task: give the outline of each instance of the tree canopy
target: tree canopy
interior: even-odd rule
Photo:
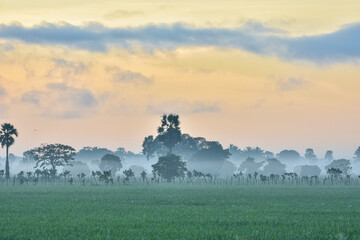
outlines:
[[[182,161],[180,156],[170,153],[169,153],[165,156],[161,157],[160,156],[158,161],[156,164],[152,165],[154,174],[159,176],[165,179],[169,182],[173,179],[177,177],[183,177],[185,173],[186,170],[187,172],[186,166],[186,162]]]
[[[113,154],[105,154],[101,159],[101,164],[100,162],[99,168],[103,171],[107,171],[111,170],[112,175],[115,175],[122,167],[121,158]]]
[[[181,141],[181,133],[179,125],[180,125],[179,116],[180,115],[172,114],[166,115],[165,113],[162,117],[161,124],[157,131],[158,131],[158,135],[159,141],[165,145],[169,150],[170,153],[172,153],[172,149],[175,145]]]
[[[52,176],[56,176],[57,167],[62,166],[72,165],[72,161],[73,161],[76,154],[75,149],[70,146],[61,144],[44,144],[39,147],[31,150],[31,151],[36,162],[35,168],[39,167],[50,172]]]

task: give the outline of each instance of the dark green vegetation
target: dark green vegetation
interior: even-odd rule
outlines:
[[[0,186],[0,239],[360,239],[360,187],[268,187],[187,186],[172,184],[166,184],[159,186],[57,186]]]

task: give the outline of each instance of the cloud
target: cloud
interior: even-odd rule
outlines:
[[[136,85],[147,84],[151,84],[153,81],[153,79],[145,76],[142,73],[129,71],[130,70],[124,70],[118,67],[114,66],[115,67],[107,67],[105,70],[111,75],[111,79],[116,82],[121,83],[130,83]]]
[[[151,79],[146,77],[140,73],[136,72],[128,71],[122,71],[124,72],[120,72],[115,75],[114,78],[115,81],[129,83],[127,82],[136,83],[151,83],[152,81]]]
[[[54,66],[47,74],[48,77],[52,77],[57,75],[61,75],[62,79],[67,80],[81,74],[87,70],[88,68],[86,64],[82,62],[78,62],[66,60],[61,58],[53,58],[52,61],[53,61],[55,65]]]
[[[211,104],[195,101],[196,102],[191,102],[179,100],[175,100],[173,101],[167,101],[156,104],[150,105],[147,107],[147,111],[152,114],[174,113],[183,114],[187,114],[208,113],[219,112],[220,108],[215,104]]]
[[[139,45],[148,50],[160,49],[161,50],[187,46],[211,46],[223,48],[237,48],[260,55],[275,56],[285,60],[302,60],[320,63],[329,63],[347,61],[359,61],[360,55],[360,22],[343,26],[338,30],[331,33],[297,37],[290,37],[283,31],[265,26],[255,22],[249,22],[242,27],[233,29],[221,28],[197,28],[183,24],[161,25],[149,25],[132,28],[109,28],[97,23],[81,26],[77,26],[65,23],[57,24],[46,23],[28,28],[18,24],[0,25],[0,38],[7,39],[16,39],[27,43],[47,45],[60,45],[92,51],[107,51],[109,47],[130,48]]]
[[[39,91],[35,90],[26,92],[22,95],[21,100],[23,102],[32,104],[38,107],[41,111],[43,116],[54,118],[78,118],[82,117],[92,111],[94,107],[96,107],[98,102],[96,98],[92,92],[87,89],[83,88],[78,88],[72,87],[62,83],[48,83],[44,91]]]
[[[105,15],[104,16],[105,19],[112,19],[123,18],[127,18],[135,16],[141,15],[144,13],[140,11],[129,11],[120,9],[113,12],[109,13]]]
[[[4,89],[0,83],[0,97],[6,96],[7,94],[7,92],[5,88]]]
[[[24,93],[21,98],[21,101],[25,103],[31,103],[35,105],[39,105],[40,101],[40,97],[41,93],[37,91],[29,91],[25,93]]]
[[[308,82],[300,78],[292,78],[292,77],[285,80],[280,80],[277,82],[277,86],[280,91],[290,91],[295,90],[302,87]]]

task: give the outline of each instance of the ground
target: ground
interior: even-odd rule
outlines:
[[[179,186],[173,185],[157,186],[11,186],[0,185],[0,239],[360,239],[360,187],[256,187],[224,186]]]

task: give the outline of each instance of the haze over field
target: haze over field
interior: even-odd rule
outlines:
[[[119,145],[135,152],[141,152],[141,144],[145,136],[154,135],[161,114],[173,112],[180,115],[182,132],[221,142],[225,148],[231,143],[240,147],[255,146],[277,153],[284,149],[294,149],[303,154],[306,148],[313,148],[317,156],[324,156],[326,149],[334,150],[334,158],[351,158],[360,143],[360,78],[359,60],[360,56],[360,4],[359,0],[339,1],[284,1],[272,0],[248,1],[186,1],[179,3],[164,1],[43,1],[0,0],[0,121],[13,123],[21,134],[10,151],[20,156],[24,151],[44,143],[67,143],[79,150],[84,146],[100,146],[115,150]]]

